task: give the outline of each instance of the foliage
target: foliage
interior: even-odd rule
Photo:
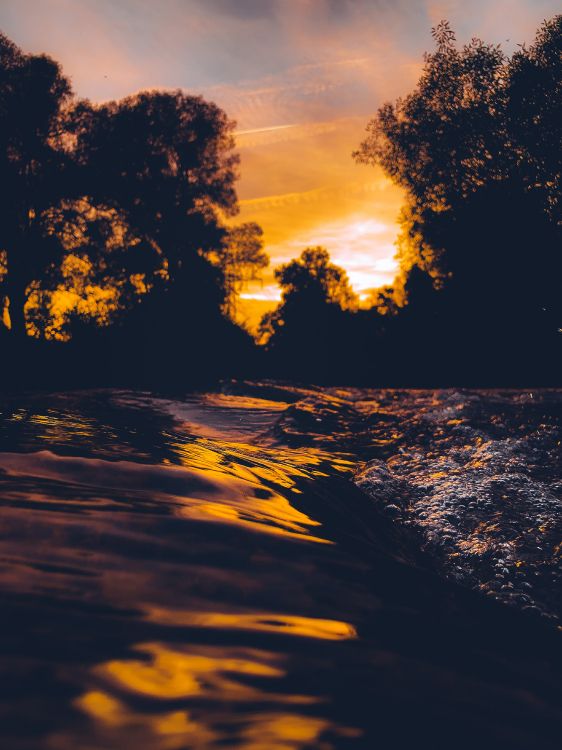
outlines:
[[[156,92],[141,93],[96,107],[82,103],[76,109],[71,124],[76,142],[77,159],[83,170],[87,192],[95,204],[109,206],[120,212],[139,239],[155,247],[172,273],[196,253],[218,248],[224,233],[217,211],[232,214],[237,211],[235,183],[238,158],[233,152],[234,142],[232,134],[234,125],[216,105],[182,92]]]
[[[46,56],[26,55],[6,38],[0,35],[0,162],[4,175],[0,205],[0,292],[5,320],[16,336],[68,338],[71,317],[92,318],[106,326],[133,309],[145,293],[175,285],[187,292],[211,314],[233,296],[241,279],[265,263],[266,255],[253,247],[261,231],[255,224],[228,231],[220,217],[237,213],[235,187],[238,159],[234,151],[233,124],[218,106],[182,92],[146,92],[97,106],[76,99],[58,64]],[[216,291],[200,300],[196,279],[188,281],[190,275],[203,273],[211,255],[218,259],[219,274],[210,271]]]
[[[457,200],[465,197],[483,184],[505,176],[513,159],[505,140],[505,97],[506,59],[499,47],[474,39],[458,51],[454,35],[446,21],[432,30],[437,50],[426,55],[423,71],[415,91],[393,104],[385,103],[367,127],[367,137],[355,154],[356,160],[369,164],[379,164],[391,178],[407,190],[414,203],[436,211],[444,210]]]
[[[45,55],[26,55],[4,36],[0,34],[0,167],[3,179],[0,188],[0,245],[4,252],[4,271],[0,293],[7,307],[9,300],[9,315],[13,331],[21,336],[26,332],[24,313],[27,286],[34,280],[41,277],[49,265],[61,257],[64,251],[59,237],[53,229],[52,209],[71,192],[71,172],[66,153],[67,144],[63,122],[72,97],[70,82],[62,73],[58,64]]]
[[[508,60],[499,47],[474,39],[460,50],[446,21],[432,31],[437,49],[426,56],[422,74],[414,91],[394,104],[386,103],[367,127],[367,136],[354,156],[360,162],[380,165],[392,179],[407,190],[407,204],[402,213],[397,257],[400,269],[389,303],[389,290],[375,301],[379,309],[401,314],[403,334],[408,324],[415,327],[418,335],[429,337],[438,333],[466,342],[479,340],[481,347],[493,347],[492,340],[514,348],[545,336],[554,338],[562,324],[559,283],[562,259],[560,255],[560,183],[562,148],[562,15],[544,23],[531,47],[521,49]],[[412,288],[419,289],[422,278],[423,294],[413,295]]]
[[[220,250],[212,252],[209,257],[213,263],[221,269],[223,275],[225,291],[225,311],[234,320],[236,313],[236,301],[239,294],[248,282],[258,279],[261,271],[269,265],[269,257],[263,248],[263,230],[256,222],[246,222],[231,227],[227,230]]]
[[[326,341],[331,338],[333,345],[337,340],[340,323],[345,311],[356,307],[357,300],[349,284],[346,272],[341,268],[331,263],[329,254],[324,247],[312,247],[304,250],[300,257],[275,269],[275,277],[282,289],[282,301],[275,310],[265,315],[260,323],[260,334],[262,341],[266,342],[268,350],[277,352],[281,356],[294,356],[307,357],[323,348],[323,357],[331,350]]]

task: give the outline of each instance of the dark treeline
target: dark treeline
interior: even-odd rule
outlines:
[[[228,299],[249,269],[264,265],[260,228],[250,224],[227,229],[221,219],[237,212],[235,187],[238,159],[234,152],[233,124],[216,105],[183,93],[146,92],[97,107],[75,97],[58,64],[48,57],[24,54],[4,37],[0,37],[0,155],[2,174],[0,201],[0,294],[3,326],[0,330],[3,379],[54,382],[176,381],[180,382],[219,373],[226,363],[251,363],[256,350],[251,337],[227,316]]]
[[[277,275],[285,293],[282,307],[265,323],[274,329],[268,347],[278,354],[278,366],[291,362],[291,350],[308,357],[312,367],[335,369],[343,382],[348,369],[359,375],[356,381],[410,384],[559,384],[562,343],[562,218],[560,193],[562,166],[562,15],[542,25],[531,47],[521,47],[510,59],[497,47],[475,39],[460,49],[446,21],[433,30],[436,50],[426,55],[424,68],[416,89],[402,100],[382,106],[367,127],[367,136],[354,156],[359,162],[379,166],[406,191],[407,201],[401,216],[401,231],[397,244],[400,271],[393,286],[375,291],[371,310],[356,310],[340,277],[334,290],[334,269],[319,271],[302,256],[307,272],[293,262]],[[326,302],[322,314],[319,296]]]
[[[407,192],[397,246],[399,273],[393,286],[373,292],[370,308],[360,306],[343,270],[333,265],[325,248],[310,248],[274,272],[282,290],[282,303],[261,321],[259,344],[234,321],[236,294],[268,264],[258,225],[229,223],[237,211],[234,124],[218,106],[182,92],[147,92],[98,106],[76,98],[58,64],[46,56],[25,55],[6,38],[0,36],[0,157],[3,177],[0,189],[0,324],[1,378],[8,383],[37,385],[100,384],[190,385],[213,377],[266,376],[367,384],[555,384],[559,382],[562,320],[561,278],[562,22],[562,15],[542,25],[533,44],[507,58],[499,47],[474,40],[459,49],[446,22],[434,29],[436,50],[428,55],[417,87],[409,96],[379,108],[354,158],[380,167]]]

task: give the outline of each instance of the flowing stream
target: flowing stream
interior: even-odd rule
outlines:
[[[277,384],[233,383],[213,393],[178,397],[114,390],[4,396],[0,403],[0,746],[9,750],[210,750],[323,750],[420,747],[558,748],[562,732],[560,598],[561,553],[560,392],[322,390]]]

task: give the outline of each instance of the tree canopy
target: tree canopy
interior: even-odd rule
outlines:
[[[281,370],[301,369],[317,371],[319,367],[333,367],[328,361],[333,360],[334,352],[342,353],[342,348],[347,347],[346,339],[350,329],[352,311],[357,307],[357,298],[351,287],[345,270],[331,262],[329,254],[325,248],[318,246],[305,249],[299,257],[275,269],[275,277],[281,287],[282,299],[277,308],[263,317],[260,327],[260,334],[268,351],[274,356],[276,365]]]
[[[209,256],[212,262],[220,268],[223,274],[225,289],[225,310],[234,319],[236,315],[236,301],[239,294],[248,282],[256,280],[260,274],[269,264],[269,257],[264,250],[263,235],[263,230],[260,225],[255,222],[246,222],[228,228],[219,251],[211,252]]]
[[[394,306],[415,305],[418,320],[431,310],[423,336],[459,341],[473,357],[494,356],[506,346],[514,357],[541,339],[559,348],[558,329],[562,326],[560,298],[561,246],[560,186],[562,139],[561,95],[562,79],[562,15],[544,23],[531,47],[522,47],[508,59],[499,47],[474,39],[459,49],[450,26],[444,21],[433,30],[436,49],[425,56],[424,67],[416,88],[407,96],[382,106],[367,126],[367,136],[354,156],[360,162],[380,165],[392,179],[406,190],[407,202],[401,217],[402,230],[397,242],[400,271],[393,290]],[[415,302],[408,290],[411,273],[425,273],[434,291],[428,290]]]
[[[356,306],[356,297],[350,286],[346,271],[331,262],[328,251],[320,246],[305,248],[300,257],[278,267],[274,272],[275,277],[282,289],[282,300],[280,305],[272,312],[265,315],[261,325],[261,335],[267,337],[273,346],[276,339],[287,335],[292,326],[303,330],[311,324],[317,325],[328,306],[339,309],[348,309]]]
[[[259,227],[253,223],[229,229],[224,220],[238,211],[235,183],[238,176],[238,157],[234,150],[233,123],[217,105],[183,92],[142,92],[124,99],[97,105],[76,98],[58,63],[44,55],[26,55],[4,36],[0,36],[0,160],[3,172],[0,207],[0,290],[4,323],[15,336],[69,338],[74,318],[93,319],[102,325],[117,321],[143,301],[148,293],[159,295],[174,289],[167,297],[167,314],[174,316],[178,332],[196,324],[185,305],[204,316],[220,314],[221,307],[228,308],[244,282],[266,265]],[[182,309],[174,312],[169,305],[173,296]]]
[[[33,280],[42,276],[46,270],[63,252],[61,238],[54,230],[57,206],[72,192],[64,121],[73,97],[70,82],[62,73],[59,65],[45,55],[26,55],[4,36],[0,34],[0,167],[2,174],[0,193],[0,245],[3,254],[2,295],[13,330],[17,335],[26,335],[24,309],[27,287]]]

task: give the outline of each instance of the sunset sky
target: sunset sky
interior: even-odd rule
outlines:
[[[358,293],[391,281],[394,273],[393,246],[401,194],[380,172],[354,163],[350,153],[358,145],[368,118],[383,101],[407,93],[417,79],[424,51],[431,48],[430,28],[443,18],[449,19],[462,43],[474,35],[502,44],[508,53],[520,42],[531,40],[540,22],[560,10],[557,0],[473,0],[469,3],[457,0],[158,0],[0,0],[0,29],[26,51],[47,52],[60,61],[79,95],[98,101],[115,98],[146,88],[181,88],[217,101],[238,123],[238,143],[241,156],[240,220],[254,220],[262,224],[273,266],[299,254],[308,245],[325,244],[335,262],[345,267]],[[270,271],[246,293],[255,299],[272,300],[279,295]]]

